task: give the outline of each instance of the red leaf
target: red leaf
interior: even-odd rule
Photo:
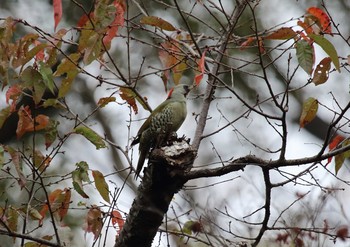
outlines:
[[[9,101],[12,100],[11,107],[11,112],[14,112],[16,108],[16,102],[20,95],[21,95],[22,91],[21,87],[17,84],[15,84],[8,89],[6,93],[6,103],[9,104]]]
[[[93,206],[89,211],[86,217],[86,223],[85,230],[86,232],[90,232],[94,234],[94,239],[96,240],[98,237],[101,231],[103,225],[102,218],[102,213],[100,209],[96,206]]]
[[[111,220],[113,225],[116,226],[114,225],[118,224],[118,229],[119,227],[118,234],[119,234],[124,225],[124,220],[122,216],[119,211],[115,210],[113,211],[112,212],[112,216]]]
[[[344,226],[340,228],[337,231],[336,236],[340,238],[343,242],[344,241],[347,239],[349,231],[347,226]]]
[[[314,16],[318,19],[320,23],[320,27],[324,33],[331,34],[332,30],[331,29],[331,24],[330,19],[326,13],[322,10],[316,7],[311,7],[306,11],[310,14]]]
[[[35,56],[36,60],[39,61],[43,61],[45,57],[44,49],[43,51],[43,49],[39,51]],[[37,40],[34,41],[35,46],[37,46],[41,45],[41,42]]]
[[[344,136],[338,135],[336,136],[335,136],[329,144],[329,151],[331,151],[335,149],[338,145],[340,143],[346,138],[342,137]],[[332,158],[333,157],[329,157],[326,165],[327,165],[331,162]]]
[[[77,26],[79,28],[80,28],[84,27],[87,22],[89,19],[89,17],[85,14],[83,15],[82,15],[78,21]],[[90,18],[94,17],[93,16],[93,12],[92,12],[89,14]]]
[[[124,16],[125,8],[123,2],[124,4],[124,0],[115,0],[113,3],[113,4],[116,8],[116,13],[115,18],[111,25],[111,27],[107,32],[104,38],[103,39],[104,44],[108,46],[110,45],[112,39],[117,35],[118,29],[121,25],[122,27],[124,23]]]
[[[62,4],[61,0],[53,0],[54,17],[55,24],[54,29],[55,31],[62,17]]]
[[[198,64],[198,70],[201,72],[195,76],[195,82],[197,86],[199,85],[203,77],[205,70],[205,55],[206,51],[205,50],[202,54],[202,56]]]

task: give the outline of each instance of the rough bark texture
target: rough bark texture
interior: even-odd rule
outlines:
[[[173,197],[183,186],[186,181],[182,175],[191,167],[195,157],[195,153],[185,141],[185,145],[181,148],[165,147],[168,149],[156,149],[152,151],[150,159],[149,166],[144,169],[144,177],[138,189],[138,194],[133,203],[123,228],[116,242],[115,247],[146,247],[151,245],[154,238],[166,212]],[[172,148],[169,155],[169,148]]]

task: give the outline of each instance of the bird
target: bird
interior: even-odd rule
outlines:
[[[144,164],[147,155],[151,148],[164,143],[168,139],[170,135],[178,130],[185,120],[187,114],[186,97],[191,89],[190,86],[183,84],[179,84],[170,90],[167,99],[154,109],[151,114],[146,120],[140,128],[134,140],[132,141],[131,146],[133,146],[139,143],[139,158],[135,172],[135,179],[138,178]]]

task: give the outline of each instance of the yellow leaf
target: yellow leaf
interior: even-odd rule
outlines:
[[[311,122],[315,117],[318,109],[318,103],[317,99],[310,97],[304,102],[301,115],[300,118],[300,128],[302,128],[307,124]]]

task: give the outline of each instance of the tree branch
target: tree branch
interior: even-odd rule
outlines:
[[[217,75],[220,67],[221,60],[223,59],[228,42],[237,24],[239,19],[248,3],[248,0],[243,0],[241,1],[237,1],[237,6],[232,15],[230,19],[231,25],[228,26],[228,29],[221,39],[217,42],[224,41],[218,50],[216,58],[214,62],[214,65],[209,75],[208,83],[206,89],[203,100],[202,107],[199,117],[198,124],[195,133],[194,139],[192,145],[195,150],[198,150],[206,124],[207,118],[208,113],[213,94],[214,94],[214,90],[217,83],[216,77],[211,75]]]

